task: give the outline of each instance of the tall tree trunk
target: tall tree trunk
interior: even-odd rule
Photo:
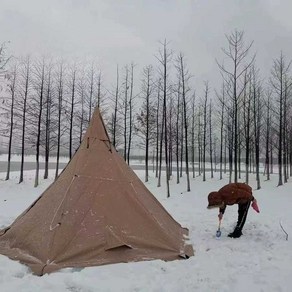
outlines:
[[[148,182],[149,174],[148,170],[149,156],[149,117],[150,111],[149,113],[150,101],[149,103],[150,95],[150,72],[148,67],[147,72],[147,79],[146,98],[146,126],[145,145],[145,182]]]
[[[284,183],[287,183],[288,181],[287,162],[287,98],[288,82],[286,77],[285,75],[284,86],[284,91],[283,110],[283,160],[284,178]]]
[[[35,178],[34,187],[37,187],[39,183],[39,163],[40,147],[41,127],[42,118],[43,106],[44,85],[45,77],[45,66],[44,59],[42,65],[42,70],[40,78],[41,78],[41,83],[39,95],[39,106],[38,119],[37,132],[36,151],[36,169]]]
[[[13,136],[14,122],[14,110],[15,98],[16,84],[17,72],[17,68],[15,65],[12,75],[12,81],[10,86],[11,92],[11,98],[10,117],[10,122],[9,137],[8,150],[8,154],[7,171],[5,180],[9,180],[10,176],[11,155],[12,145]]]
[[[192,159],[191,157],[192,163],[192,168],[193,178],[195,178],[195,96],[193,96],[192,105],[192,122],[191,137],[191,141],[192,149],[191,147],[192,155]]]
[[[116,141],[117,129],[117,118],[118,106],[119,88],[119,70],[117,65],[117,82],[116,86],[115,103],[114,108],[113,125],[113,146],[116,147],[117,139]]]
[[[208,92],[209,88],[208,87],[208,83],[206,83],[205,86],[205,92],[204,109],[204,114],[203,131],[203,181],[206,181],[206,149],[207,141],[206,143],[207,135],[207,108],[208,96]]]
[[[127,158],[127,162],[129,166],[130,164],[130,157],[132,138],[133,118],[132,116],[133,114],[133,87],[134,69],[134,65],[132,62],[131,67],[131,79],[129,103],[129,134],[128,141]]]
[[[270,180],[270,167],[269,154],[270,136],[270,96],[268,97],[267,110],[267,117],[266,134],[266,144],[265,161],[265,167],[267,175],[267,180]]]
[[[163,145],[164,129],[164,121],[165,117],[164,114],[165,114],[163,109],[162,112],[162,121],[160,133],[160,137],[159,154],[159,160],[158,177],[158,182],[157,187],[161,187],[161,179],[162,163],[163,149]]]
[[[238,106],[237,93],[237,89],[236,78],[234,78],[234,120],[234,128],[233,126],[234,132],[234,182],[237,183],[238,181]],[[237,67],[235,64],[234,75],[235,76],[237,76]]]
[[[180,66],[181,74],[182,90],[183,108],[184,122],[185,150],[185,160],[187,180],[187,191],[190,192],[190,187],[189,168],[188,148],[188,130],[187,115],[186,96],[186,77],[184,60],[182,55],[180,53]]]
[[[201,163],[202,159],[201,160],[202,153],[201,136],[201,114],[199,111],[198,118],[198,137],[197,135],[198,143],[198,174],[200,177],[201,173],[201,167],[202,167]]]
[[[280,99],[279,120],[279,128],[278,147],[278,171],[279,175],[278,180],[278,186],[279,186],[283,185],[282,174],[282,155],[283,137],[283,88],[282,71],[281,74],[280,80],[281,84]]]
[[[184,141],[183,143],[184,137],[184,116],[185,115],[181,114],[181,128],[180,132],[181,130],[180,145],[180,177],[182,177],[183,171],[183,161],[184,151],[183,146],[184,148]],[[183,104],[182,107],[183,109]]]
[[[160,134],[159,127],[160,129],[159,124],[160,106],[160,89],[161,83],[160,85],[160,80],[159,78],[157,89],[158,92],[157,97],[157,103],[156,120],[156,170],[155,177],[158,178],[159,160],[159,132]]]
[[[250,125],[251,105],[251,81],[250,83],[249,91],[248,93],[244,92],[244,100],[245,108],[244,112],[245,124],[245,175],[246,179],[245,180],[246,184],[249,184],[249,171],[250,147]]]
[[[168,156],[168,144],[167,125],[167,101],[166,103],[167,95],[167,58],[166,45],[166,41],[165,40],[164,45],[163,56],[164,54],[163,61],[163,109],[164,115],[163,113],[164,119],[164,138],[165,154],[166,174],[166,184],[167,198],[170,197],[169,180],[169,175]]]
[[[238,178],[241,179],[241,135],[239,135],[238,138]]]
[[[233,150],[234,140],[233,142],[234,136],[234,128],[235,126],[233,122],[234,118],[233,115],[233,111],[231,114],[231,121],[229,122],[228,129],[228,145],[229,163],[229,183],[233,182],[232,181],[233,165]]]
[[[225,100],[225,86],[223,83],[222,94],[222,99],[221,110],[220,127],[220,180],[222,180],[223,176],[223,155],[224,133],[224,118]]]
[[[259,169],[260,147],[259,143],[260,141],[260,130],[261,126],[260,121],[260,92],[258,87],[256,90],[256,84],[254,84],[254,116],[255,136],[255,156],[256,172],[257,188],[258,190],[261,188],[260,181]]]
[[[124,105],[124,160],[127,161],[127,122],[128,104],[128,68],[126,65],[126,71],[125,84],[125,88]]]
[[[59,174],[59,166],[60,152],[61,132],[61,117],[62,113],[63,93],[63,65],[61,62],[60,69],[58,79],[58,116],[57,135],[57,148],[56,159],[56,163],[55,180],[56,180]]]
[[[216,138],[214,141],[214,164],[215,168],[214,166],[215,170],[214,170],[216,174],[217,170],[217,152],[216,148],[217,150]]]
[[[25,77],[25,87],[23,103],[22,120],[22,133],[21,152],[21,161],[20,176],[19,183],[23,182],[24,165],[25,147],[25,137],[26,123],[26,119],[27,103],[29,86],[30,74],[30,60],[28,57],[27,60],[25,62],[25,70],[26,68]]]
[[[98,85],[97,92],[97,104],[98,108],[100,108],[101,102],[101,71],[98,76],[98,80],[97,87]]]
[[[69,159],[73,158],[72,157],[73,145],[73,126],[74,112],[75,98],[75,94],[76,76],[76,68],[74,64],[73,73],[72,71],[73,76],[72,74],[71,95],[70,114],[69,134]]]
[[[228,137],[225,132],[224,147],[224,174],[226,174],[227,170],[227,137]]]
[[[169,155],[169,163],[168,161],[169,169],[169,177],[173,176],[172,175],[172,153],[173,143],[172,126],[172,120],[173,102],[172,97],[170,98],[169,115],[169,124],[168,122],[169,133],[168,137],[169,145],[168,149]]]
[[[49,68],[48,77],[48,81],[46,95],[46,123],[45,130],[46,128],[45,139],[45,164],[44,179],[47,179],[48,177],[49,161],[50,149],[50,145],[51,117],[51,104],[52,106],[51,97],[51,68]]]
[[[93,64],[92,64],[90,72],[90,82],[89,80],[90,84],[89,99],[89,116],[88,121],[92,120],[91,119],[92,113],[93,102],[92,98],[93,99],[94,83],[94,73]]]
[[[84,87],[82,86],[84,86],[82,83],[81,87],[82,85],[81,92],[81,97],[80,95],[81,101],[81,108],[80,125],[79,142],[79,146],[81,144],[83,135],[84,123]]]
[[[270,141],[270,173],[273,174],[273,163],[274,165],[273,161],[274,163],[273,158],[274,160],[273,155],[273,148],[272,141]]]
[[[181,183],[180,182],[180,178],[179,171],[180,170],[179,165],[179,126],[180,108],[180,88],[181,84],[180,83],[180,79],[179,81],[177,93],[177,108],[176,125],[176,164],[177,172],[176,170],[177,176],[177,184]]]
[[[210,158],[211,174],[211,178],[214,178],[213,165],[213,147],[212,142],[213,144],[212,139],[212,107],[211,102],[210,100],[209,109],[209,138],[210,144],[209,148],[210,152]]]

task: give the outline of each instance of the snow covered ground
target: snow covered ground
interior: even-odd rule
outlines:
[[[190,229],[190,240],[195,250],[195,256],[187,260],[182,260],[167,262],[157,260],[155,261],[110,265],[80,269],[67,269],[40,277],[35,276],[30,273],[27,267],[0,255],[0,291],[6,292],[15,291],[54,291],[58,292],[67,291],[79,292],[104,291],[168,291],[252,291],[291,291],[292,283],[292,238],[286,241],[284,232],[280,228],[279,221],[281,220],[284,228],[292,237],[292,182],[288,183],[281,187],[277,188],[277,177],[272,177],[272,181],[262,183],[262,189],[254,192],[261,210],[260,215],[250,209],[246,224],[243,231],[244,235],[239,239],[231,239],[226,236],[233,228],[237,218],[237,206],[227,207],[222,224],[222,235],[220,239],[215,238],[218,222],[217,216],[218,210],[207,210],[207,196],[210,191],[216,190],[228,182],[227,178],[221,181],[217,178],[202,182],[201,176],[191,180],[191,192],[185,192],[186,187],[185,178],[178,186],[173,178],[171,182],[171,197],[166,199],[164,188],[157,188],[155,178],[151,172],[152,177],[146,185],[157,197],[164,206],[181,225]],[[18,184],[18,173],[12,173],[12,179],[7,182],[3,180],[5,174],[0,172],[0,228],[7,226],[27,207],[33,202],[52,181],[41,181],[40,188],[33,188],[34,171],[26,171],[24,184]],[[144,171],[137,171],[138,175],[143,179]],[[255,181],[251,180],[251,186],[255,187]]]

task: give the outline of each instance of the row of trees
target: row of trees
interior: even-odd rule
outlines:
[[[45,155],[45,173],[44,178],[48,178],[48,166],[50,154],[53,152],[57,159],[55,176],[57,177],[59,173],[59,160],[61,152],[66,151],[70,159],[81,141],[83,133],[87,126],[92,112],[95,106],[102,104],[101,73],[95,70],[94,66],[84,67],[77,66],[76,62],[72,64],[67,64],[63,61],[56,62],[46,59],[36,60],[32,60],[30,56],[25,58],[15,59],[8,72],[10,96],[2,106],[7,123],[2,126],[2,135],[8,137],[8,166],[6,179],[9,179],[10,169],[10,164],[12,149],[16,152],[21,153],[21,163],[20,178],[19,182],[23,182],[24,157],[27,152],[35,152],[36,158],[36,167],[35,186],[38,186],[39,174],[39,160],[41,152]]]
[[[251,53],[253,42],[245,44],[243,31],[235,31],[227,37],[227,49],[223,49],[225,60],[224,64],[217,62],[222,78],[221,90],[213,90],[206,81],[203,92],[198,94],[191,86],[192,79],[185,56],[180,52],[176,57],[165,40],[161,45],[156,56],[157,62],[156,66],[148,65],[138,75],[134,62],[122,68],[117,67],[116,82],[112,89],[104,86],[101,72],[91,65],[44,59],[33,61],[30,57],[14,60],[9,69],[9,82],[10,96],[9,101],[5,106],[6,124],[2,126],[2,134],[8,137],[8,167],[6,179],[9,179],[9,169],[12,146],[21,152],[21,164],[20,183],[23,179],[23,166],[26,149],[33,149],[36,155],[36,166],[35,187],[39,183],[39,157],[42,152],[45,156],[45,179],[48,175],[48,164],[50,155],[54,154],[57,158],[55,177],[59,176],[59,155],[65,151],[70,159],[81,141],[95,106],[100,108],[106,121],[113,145],[118,149],[129,164],[133,145],[145,149],[145,181],[149,181],[149,162],[152,158],[153,170],[157,178],[157,185],[161,186],[161,174],[164,166],[166,173],[167,196],[170,196],[169,179],[175,175],[178,184],[184,172],[187,178],[186,190],[190,192],[190,177],[201,176],[205,182],[208,167],[212,178],[217,169],[222,180],[223,173],[228,171],[230,180],[237,182],[244,172],[244,179],[248,184],[251,171],[256,174],[257,188],[261,188],[260,175],[262,161],[267,180],[274,169],[273,164],[277,158],[279,180],[278,186],[287,181],[292,171],[291,86],[290,64],[282,53],[273,62],[270,77],[266,80],[262,79],[255,63],[256,57]],[[136,83],[136,74],[142,82]]]

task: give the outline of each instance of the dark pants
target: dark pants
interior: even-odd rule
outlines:
[[[245,223],[247,216],[247,215],[251,202],[247,202],[249,203],[242,204],[238,204],[238,219],[236,227],[237,230],[242,231],[242,229]]]

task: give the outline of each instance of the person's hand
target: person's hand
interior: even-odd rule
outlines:
[[[224,215],[220,212],[218,215],[219,220],[222,220],[223,216]]]

